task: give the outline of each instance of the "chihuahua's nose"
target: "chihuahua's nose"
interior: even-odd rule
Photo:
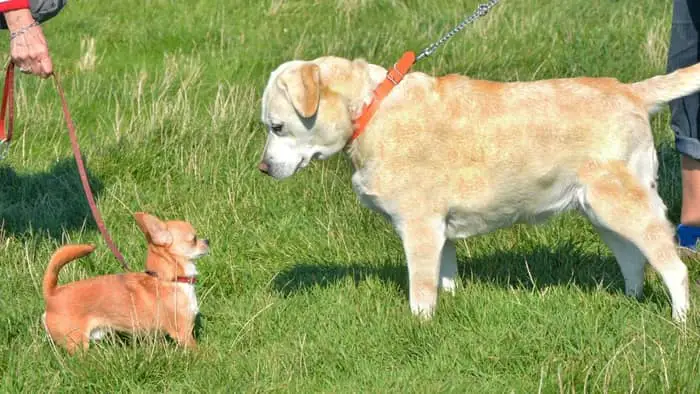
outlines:
[[[270,175],[269,174],[269,166],[265,161],[261,161],[258,166],[258,168],[262,173]]]
[[[209,244],[209,240],[207,239],[205,239],[201,241],[206,245],[204,246],[207,246],[208,248]]]

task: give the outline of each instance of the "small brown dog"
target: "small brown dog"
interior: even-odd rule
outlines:
[[[52,340],[66,348],[71,354],[81,347],[87,350],[90,339],[100,339],[106,332],[115,331],[136,333],[165,331],[180,344],[186,347],[197,346],[193,334],[194,323],[198,308],[194,285],[197,273],[194,260],[207,254],[209,250],[208,240],[198,240],[194,229],[189,223],[181,221],[164,221],[145,213],[136,213],[135,218],[148,243],[148,250],[145,273],[129,273],[101,276],[57,286],[58,275],[61,268],[70,261],[90,254],[95,248],[91,245],[69,245],[59,248],[52,257],[43,280],[43,292],[46,308],[43,318],[45,327]]]

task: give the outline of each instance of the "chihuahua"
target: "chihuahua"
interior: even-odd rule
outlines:
[[[107,332],[115,331],[135,333],[154,332],[165,332],[186,348],[196,347],[193,330],[198,308],[194,285],[197,273],[194,261],[209,252],[209,242],[205,239],[198,239],[194,229],[189,223],[181,221],[163,221],[150,214],[140,212],[135,214],[135,219],[146,238],[148,245],[145,273],[129,273],[101,276],[57,286],[59,272],[64,265],[94,251],[94,245],[67,245],[58,249],[51,258],[43,280],[43,295],[46,307],[43,317],[45,328],[52,340],[62,346],[72,355],[79,348],[88,349],[90,339],[100,339]]]

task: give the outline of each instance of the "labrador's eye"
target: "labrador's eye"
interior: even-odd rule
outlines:
[[[270,127],[270,129],[274,134],[279,135],[282,133],[283,125],[281,124],[272,124]]]

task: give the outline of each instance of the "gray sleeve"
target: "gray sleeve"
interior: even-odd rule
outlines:
[[[41,23],[45,22],[58,14],[64,7],[68,0],[30,0],[30,7],[33,18]],[[0,29],[8,29],[3,15],[0,15]]]
[[[64,7],[68,0],[30,0],[30,6],[32,14],[34,19],[42,23],[52,18],[58,14]]]

